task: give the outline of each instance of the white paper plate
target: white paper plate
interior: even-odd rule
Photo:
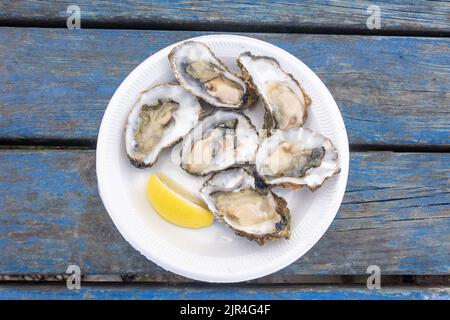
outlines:
[[[220,59],[238,72],[235,60],[239,54],[245,51],[276,58],[284,69],[292,74],[301,82],[312,101],[306,126],[330,138],[338,149],[341,173],[325,182],[323,186],[313,193],[308,190],[292,191],[277,188],[277,192],[287,200],[292,216],[292,235],[290,240],[273,241],[262,246],[237,236],[223,224],[215,223],[208,228],[194,230],[178,227],[165,221],[153,209],[146,198],[145,185],[152,172],[160,171],[176,181],[194,190],[198,188],[205,179],[192,177],[180,169],[177,163],[172,163],[171,149],[161,155],[156,165],[147,169],[137,169],[130,165],[125,154],[124,129],[128,113],[142,91],[155,85],[175,80],[170,69],[167,56],[174,44],[154,54],[138,66],[123,82],[113,96],[104,115],[98,138],[97,151],[97,175],[100,195],[109,214],[120,232],[129,243],[146,257],[165,269],[189,278],[211,282],[234,282],[250,280],[276,272],[300,258],[321,238],[335,217],[343,197],[347,181],[349,160],[348,142],[345,127],[339,110],[333,98],[321,80],[303,63],[287,52],[273,45],[252,38],[230,35],[210,35],[193,39],[206,43]],[[262,106],[258,105],[249,112],[257,127],[262,127]],[[178,153],[178,145],[173,151]]]

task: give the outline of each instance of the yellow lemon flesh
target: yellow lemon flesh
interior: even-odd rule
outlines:
[[[146,189],[147,196],[152,206],[160,216],[169,222],[179,226],[191,228],[200,228],[210,226],[213,221],[213,215],[208,209],[206,204],[198,197],[159,172],[149,177]]]

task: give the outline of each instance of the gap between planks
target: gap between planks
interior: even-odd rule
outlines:
[[[279,284],[292,285],[300,285],[304,284],[313,285],[350,285],[365,284],[369,275],[365,276],[345,275],[305,275],[301,276],[297,276],[295,281],[289,283],[276,281],[268,283],[269,282],[257,279],[240,283],[246,285],[256,284],[261,287]],[[381,275],[381,282],[385,285],[450,285],[450,275]],[[81,281],[85,283],[99,283],[150,284],[165,284],[169,283],[166,278],[162,280],[157,277],[150,275],[90,275],[82,276]],[[60,283],[66,281],[70,276],[66,274],[53,275],[31,274],[29,275],[0,275],[0,284],[19,283]],[[207,285],[209,284],[179,276],[174,274],[172,281],[179,283],[201,285]],[[234,284],[223,284],[231,286]]]
[[[371,30],[358,27],[320,27],[316,26],[312,27],[302,26],[285,26],[281,24],[276,24],[267,26],[229,23],[215,23],[209,24],[184,22],[180,24],[175,23],[129,22],[125,20],[118,22],[103,22],[87,20],[83,20],[82,29],[108,29],[162,31],[189,31],[212,32],[267,33],[302,34],[343,35],[382,36],[405,37],[450,37],[450,31],[434,30],[406,30],[384,29],[375,29]],[[0,18],[0,27],[41,28],[56,28],[67,29],[65,22],[50,19],[45,21],[38,21],[31,19],[12,19]]]
[[[29,140],[31,139],[23,140],[17,140],[1,139],[0,137],[0,150],[4,149],[11,150],[95,150],[97,142],[95,141],[71,139],[65,140]],[[349,148],[351,152],[385,152],[408,153],[450,153],[450,145],[425,145],[421,144],[413,145],[398,145],[366,144],[350,144]]]

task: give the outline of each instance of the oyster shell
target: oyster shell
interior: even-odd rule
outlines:
[[[160,153],[163,149],[176,143],[194,127],[198,120],[201,110],[198,100],[181,86],[174,84],[165,84],[156,86],[143,92],[129,114],[125,131],[125,142],[127,155],[131,163],[138,168],[150,167],[155,163]]]
[[[262,99],[266,110],[264,127],[268,129],[280,129],[284,130],[294,128],[299,128],[305,123],[307,116],[307,108],[311,104],[311,100],[297,80],[290,74],[284,71],[276,60],[272,58],[263,56],[255,56],[248,52],[240,54],[237,61],[238,65],[242,70],[243,77],[249,83],[251,88],[257,91]]]
[[[299,128],[285,131],[277,130],[269,137],[263,140],[257,153],[255,162],[257,172],[267,184],[274,185],[279,185],[295,189],[299,188],[306,185],[312,190],[319,188],[325,180],[340,172],[340,167],[338,161],[338,153],[330,140],[325,137],[306,128]]]
[[[226,111],[218,111],[213,114],[205,117],[185,136],[181,151],[181,168],[190,173],[196,175],[207,175],[208,173],[223,170],[238,165],[253,164],[255,159],[259,138],[255,128],[248,117],[238,112]]]
[[[200,42],[194,41],[186,41],[173,48],[169,55],[169,59],[171,67],[180,84],[193,94],[202,99],[213,106],[221,108],[238,109],[252,102],[252,96],[244,80],[232,72],[217,58],[208,46]]]
[[[200,192],[202,197],[205,201],[218,220],[229,226],[235,233],[239,235],[255,241],[262,246],[266,241],[271,240],[290,237],[290,213],[285,200],[268,189],[259,189],[254,177],[248,171],[242,168],[237,168],[220,172],[213,175],[210,179],[206,181]]]

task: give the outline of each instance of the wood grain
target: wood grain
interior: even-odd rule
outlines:
[[[21,28],[0,28],[0,138],[7,140],[75,140],[94,144],[102,116],[110,98],[124,78],[141,62],[156,51],[175,42],[206,33],[192,32],[100,30],[76,30]],[[450,59],[450,38],[421,38],[399,37],[278,34],[248,34],[254,37],[270,42],[290,52],[307,64],[325,83],[335,98],[342,112],[351,144],[376,145],[410,145],[450,146]]]
[[[260,300],[283,300],[287,299],[304,300],[348,300],[352,299],[403,300],[448,300],[450,296],[450,288],[441,286],[427,287],[422,286],[396,287],[385,286],[380,290],[367,290],[364,285],[354,286],[342,286],[338,287],[326,286],[229,286],[218,288],[213,285],[198,287],[184,285],[180,287],[155,285],[129,284],[107,284],[95,285],[82,282],[81,290],[68,290],[65,284],[27,284],[23,283],[19,285],[0,284],[0,299],[13,300],[22,300],[43,299],[47,300],[60,299],[68,300],[77,299],[97,300],[142,299],[165,300],[181,299],[208,300],[238,300],[243,299]],[[177,310],[170,309],[167,314],[174,315]]]
[[[413,33],[440,32],[445,33],[450,31],[450,4],[445,1],[406,1],[402,0],[388,1],[313,1],[273,0],[269,2],[261,0],[241,1],[225,1],[221,0],[203,1],[187,1],[181,0],[171,1],[161,0],[155,1],[135,0],[131,1],[103,0],[90,1],[86,0],[79,0],[75,3],[81,8],[81,27],[98,27],[159,28],[210,30],[230,30],[234,31],[259,30],[270,30],[278,32],[322,30],[335,32],[394,32]],[[67,9],[71,3],[62,0],[42,1],[8,0],[0,2],[0,21],[6,24],[47,25],[66,27]],[[373,4],[379,5],[381,20],[380,30],[369,30],[366,22],[371,13],[366,10]]]
[[[306,255],[290,266],[258,282],[295,282],[303,275],[365,275],[368,265],[379,265],[383,275],[398,274],[448,274],[450,270],[450,192],[449,188],[450,168],[450,154],[430,153],[409,153],[370,152],[351,154],[350,174],[346,195],[337,217],[322,239]],[[42,150],[38,151],[0,150],[0,274],[64,274],[69,264],[79,264],[84,275],[123,274],[149,275],[149,279],[156,281],[188,281],[161,269],[138,253],[122,238],[104,209],[97,192],[94,151]]]

